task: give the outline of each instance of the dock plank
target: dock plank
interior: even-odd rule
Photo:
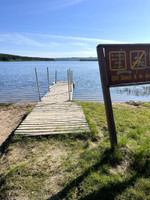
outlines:
[[[21,124],[14,133],[17,134],[28,136],[44,135],[57,134],[71,133],[84,132],[88,132],[90,131],[89,126],[86,119],[82,109],[81,106],[74,102],[69,101],[68,89],[68,85],[67,82],[61,81],[60,81],[51,88],[50,92],[47,93],[42,99],[42,101],[37,103],[37,104],[32,111]]]

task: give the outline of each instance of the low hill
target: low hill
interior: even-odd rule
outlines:
[[[95,57],[75,57],[59,58],[46,58],[34,57],[22,56],[7,54],[0,53],[0,61],[4,61],[2,62],[7,61],[5,62],[11,61],[9,62],[18,61],[97,61],[97,58]]]
[[[55,59],[51,58],[45,58],[33,57],[21,56],[6,54],[2,54],[1,52],[0,57],[0,61],[55,61]]]
[[[57,58],[54,60],[59,61],[97,61],[97,58],[95,57],[70,57],[68,58]]]

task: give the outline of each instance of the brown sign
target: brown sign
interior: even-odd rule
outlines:
[[[112,150],[117,144],[117,138],[114,119],[113,114],[112,104],[111,100],[110,91],[109,87],[112,86],[127,85],[145,83],[150,83],[150,44],[119,44],[113,45],[110,44],[106,45],[98,45],[97,48],[99,66],[103,92],[105,107],[109,133],[111,145]]]
[[[143,83],[148,82],[150,82],[150,44],[130,44],[128,45],[125,44],[121,45],[102,45],[105,51],[105,60],[109,86],[126,85]]]

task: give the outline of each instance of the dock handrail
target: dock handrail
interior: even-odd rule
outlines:
[[[70,70],[70,67],[68,71],[67,69],[67,73],[68,87],[69,101],[73,100],[72,99],[73,87],[73,71]]]

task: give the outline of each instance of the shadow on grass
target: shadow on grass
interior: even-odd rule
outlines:
[[[55,200],[68,199],[67,197],[69,193],[73,187],[79,188],[79,187],[82,182],[91,172],[95,172],[101,168],[104,164],[109,163],[110,166],[115,167],[120,161],[117,156],[115,156],[114,152],[110,151],[111,150],[106,150],[103,154],[100,161],[94,165],[90,167],[80,176],[75,179],[71,182],[61,191],[54,195],[50,198],[47,200]],[[112,200],[116,197],[115,196],[119,194],[124,190],[135,183],[138,177],[137,173],[136,175],[132,176],[131,178],[124,181],[123,182],[119,181],[116,183],[109,183],[105,186],[101,188],[97,191],[95,191],[92,193],[83,198],[78,199],[81,200]],[[79,193],[82,193],[82,191],[79,191]]]
[[[122,182],[118,182],[117,184],[112,183],[108,185],[104,186],[106,187],[101,188],[97,191],[95,191],[91,194],[88,195],[84,197],[79,199],[80,200],[114,200],[114,199],[117,195],[122,193],[124,190],[130,186],[131,186],[137,181],[135,180],[139,177],[136,175],[134,176],[128,180]]]
[[[150,163],[149,159],[145,157],[145,162],[139,166],[137,163],[137,157],[141,156],[141,152],[140,152],[136,155],[135,160],[136,161],[131,162],[129,167],[133,172],[133,176],[123,181],[119,181],[119,179],[116,183],[114,182],[109,182],[98,190],[93,192],[82,198],[82,197],[77,199],[80,200],[114,200],[116,196],[120,194],[125,190],[131,186],[133,186],[138,179],[142,177],[147,179],[150,175]],[[101,156],[101,158],[99,162],[94,165],[90,167],[80,176],[75,179],[71,182],[61,191],[56,194],[47,200],[57,200],[68,199],[68,195],[73,188],[75,187],[79,189],[78,194],[79,196],[82,192],[79,186],[85,178],[89,176],[91,172],[95,172],[102,168],[104,164],[109,164],[109,166],[114,167],[120,163],[124,158],[119,156],[119,150],[112,152],[111,150],[106,150]]]

